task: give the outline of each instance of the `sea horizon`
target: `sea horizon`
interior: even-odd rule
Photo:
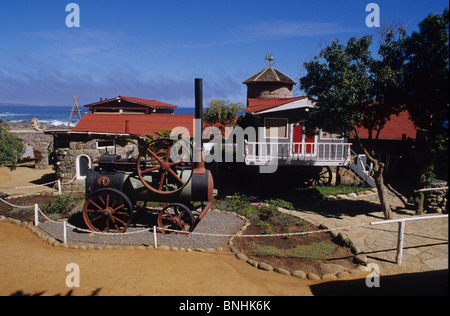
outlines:
[[[74,106],[60,106],[54,105],[50,106],[15,104],[0,103],[0,121],[7,121],[15,123],[29,121],[35,118],[39,120],[39,122],[54,126],[65,125],[67,124],[70,117],[70,112]],[[195,114],[195,109],[188,107],[180,107],[175,110],[175,114]],[[78,122],[78,117],[73,117],[71,122]],[[82,114],[89,113],[80,108]]]

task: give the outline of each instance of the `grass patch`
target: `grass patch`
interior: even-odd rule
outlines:
[[[301,196],[323,196],[343,194],[354,193],[367,190],[371,188],[365,186],[359,186],[341,185],[336,186],[321,186],[302,188],[297,188],[297,193]]]
[[[298,245],[294,248],[288,249],[280,249],[274,246],[265,246],[254,243],[254,252],[259,255],[268,255],[282,257],[288,257],[306,259],[321,259],[331,254],[336,250],[337,246],[333,245],[323,242],[318,242],[307,245]]]

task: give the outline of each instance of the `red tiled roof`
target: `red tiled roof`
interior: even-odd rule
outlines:
[[[177,106],[169,104],[154,100],[150,100],[133,97],[118,96],[118,97],[110,99],[107,99],[89,104],[84,105],[84,107],[91,107],[102,104],[115,101],[120,99],[123,100],[134,103],[154,108],[156,107],[177,108]]]
[[[411,120],[407,111],[402,111],[398,116],[392,115],[390,119],[380,133],[379,139],[402,139],[404,134],[407,138],[416,139],[417,129]],[[358,128],[359,138],[368,138],[369,136],[368,130],[363,128]],[[376,137],[375,133],[373,133],[373,137]]]
[[[248,106],[246,110],[247,112],[254,113],[277,107],[285,104],[300,100],[307,98],[306,96],[300,96],[302,97],[288,98],[249,98],[248,101]]]
[[[127,134],[143,136],[150,134],[161,129],[173,129],[177,127],[185,127],[189,132],[191,137],[193,134],[193,127],[195,116],[191,115],[163,114],[155,113],[147,115],[145,114],[107,114],[87,113],[72,130],[76,132],[87,132],[108,133]]]

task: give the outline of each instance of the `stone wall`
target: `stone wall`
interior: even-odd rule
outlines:
[[[97,148],[97,141],[114,140],[114,138],[106,136],[102,138],[88,135],[78,135],[72,134],[70,135],[58,135],[55,139],[55,156],[54,160],[56,179],[61,181],[63,192],[85,192],[85,180],[76,178],[77,174],[77,158],[83,155],[88,156],[92,165],[105,153],[120,155],[125,158],[138,155],[138,147],[124,139],[116,139],[116,146],[107,148]]]
[[[292,92],[292,84],[274,83],[262,83],[258,82],[257,84],[248,84],[247,97],[250,98],[292,98],[293,93]]]
[[[425,212],[430,213],[446,213],[447,209],[448,189],[446,190],[440,190],[425,192],[425,197],[424,208]],[[448,187],[448,183],[445,181],[436,181],[430,186],[433,188],[441,188]]]
[[[23,141],[25,148],[29,144],[35,150],[39,150],[42,154],[43,158],[41,162],[40,161],[40,166],[49,166],[49,148],[52,149],[53,136],[42,133],[44,132],[39,132],[32,129],[22,129],[20,130],[11,130],[11,133]]]

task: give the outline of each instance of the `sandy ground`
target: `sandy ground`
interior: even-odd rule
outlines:
[[[312,295],[309,285],[314,284],[314,282],[256,269],[237,259],[231,253],[227,252],[213,254],[193,252],[192,253],[157,250],[80,250],[57,248],[47,245],[30,232],[21,227],[0,221],[0,295],[4,296],[13,294],[30,295],[90,295],[141,295],[154,296],[158,295],[197,296],[211,295],[216,296],[231,296]],[[80,288],[69,288],[65,285],[70,272],[66,272],[66,266],[70,263],[76,263],[80,269]]]
[[[33,163],[30,163],[19,166],[13,171],[5,167],[0,167],[0,192],[11,196],[18,195],[29,195],[38,194],[44,192],[54,192],[54,190],[46,186],[38,185],[45,183],[52,182],[54,177],[53,178],[54,171],[50,168],[45,168],[41,169],[33,167]]]

